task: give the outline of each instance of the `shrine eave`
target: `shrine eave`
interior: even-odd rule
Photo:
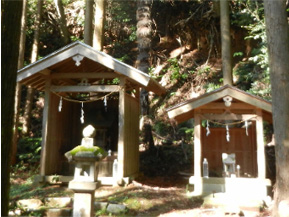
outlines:
[[[203,113],[219,113],[230,110],[239,114],[247,114],[254,113],[254,111],[258,109],[263,111],[264,116],[267,120],[271,122],[272,106],[271,102],[268,101],[244,91],[230,85],[226,85],[222,87],[213,91],[207,93],[196,98],[190,99],[167,109],[168,117],[180,123],[194,117],[195,109],[199,112],[203,111]],[[228,96],[232,98],[232,106],[226,107],[224,104],[223,98]]]
[[[70,72],[82,73],[83,64],[86,64],[85,68],[95,72],[97,71],[113,73],[127,79],[138,86],[145,88],[147,91],[151,91],[159,95],[165,94],[166,90],[160,84],[145,73],[133,67],[118,60],[103,52],[96,50],[90,46],[78,41],[75,42],[64,47],[37,61],[19,70],[17,74],[17,82],[40,90],[44,90],[46,78],[49,78],[50,74]],[[78,56],[82,58],[79,62],[80,63],[79,67],[75,66],[77,61],[75,60]]]

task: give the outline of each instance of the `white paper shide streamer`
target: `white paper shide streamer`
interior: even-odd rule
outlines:
[[[105,111],[107,111],[107,98],[108,97],[104,96],[104,101],[103,99],[104,103]]]
[[[245,122],[246,134],[248,137],[248,121],[246,120]]]
[[[209,125],[209,121],[207,119],[207,124],[206,129],[207,133],[206,131],[206,135],[207,137],[210,133]]]
[[[58,110],[60,113],[62,109],[62,102],[63,104],[62,98],[61,96],[59,103]]]
[[[84,114],[83,105],[83,101],[81,104],[81,115],[80,120],[83,125],[84,122]]]
[[[226,139],[229,143],[230,139],[229,128],[227,124],[226,126]]]

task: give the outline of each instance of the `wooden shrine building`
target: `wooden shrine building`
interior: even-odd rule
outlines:
[[[75,42],[19,70],[17,77],[17,82],[45,93],[43,114],[42,147],[39,181],[48,181],[55,173],[64,179],[73,175],[73,166],[68,163],[63,154],[81,143],[83,128],[89,124],[93,125],[96,129],[95,144],[113,152],[109,161],[104,161],[100,170],[99,179],[105,184],[111,183],[112,173],[112,162],[114,158],[118,160],[118,177],[122,178],[138,176],[139,168],[139,126],[140,104],[140,87],[160,95],[165,93],[165,89],[148,75],[101,52],[81,42]]]
[[[266,189],[270,182],[266,177],[266,163],[264,137],[263,120],[272,123],[272,106],[270,102],[229,85],[226,85],[220,88],[193,99],[184,102],[172,107],[167,110],[169,118],[174,120],[178,123],[194,118],[194,176],[190,177],[190,182],[194,187],[194,193],[198,195],[202,194],[204,195],[216,192],[241,191],[238,193],[248,194],[253,193],[262,197],[266,196],[267,192]],[[203,164],[205,157],[208,163],[209,171],[208,177],[204,177],[204,166]],[[226,165],[227,162],[222,158],[227,155],[232,155],[233,157],[229,163],[230,165]],[[232,166],[231,171],[224,171],[229,169],[227,166]]]

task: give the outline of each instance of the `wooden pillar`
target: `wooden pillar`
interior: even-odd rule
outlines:
[[[195,111],[194,118],[194,176],[197,177],[201,177],[201,118],[199,114]]]
[[[263,127],[263,123],[262,110],[258,109],[256,112],[257,114],[256,122],[256,126],[257,150],[257,162],[258,174],[258,178],[266,178],[266,168],[265,151],[264,136]]]
[[[51,80],[49,77],[46,81],[45,88],[44,108],[43,110],[42,129],[42,143],[41,154],[40,171],[40,175],[46,175],[47,171],[46,170],[47,164],[46,166],[47,156],[47,147],[48,133],[49,115],[50,97],[50,90]]]
[[[118,145],[118,178],[124,177],[124,158],[125,152],[124,154],[125,149],[124,144],[125,134],[125,130],[124,126],[125,122],[124,116],[125,118],[125,79],[121,79],[120,81],[120,85],[121,89],[119,92],[119,125]]]

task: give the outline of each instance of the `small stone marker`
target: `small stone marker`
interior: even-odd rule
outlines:
[[[54,207],[54,208],[58,207],[62,207],[71,206],[72,204],[72,199],[69,197],[54,197],[52,198],[46,198],[45,201],[46,206],[50,207]]]
[[[17,205],[28,209],[34,210],[39,209],[42,205],[43,207],[43,204],[41,200],[37,199],[25,199],[17,201]]]
[[[107,208],[107,210],[109,213],[116,214],[124,213],[126,210],[126,206],[121,204],[109,204]]]

